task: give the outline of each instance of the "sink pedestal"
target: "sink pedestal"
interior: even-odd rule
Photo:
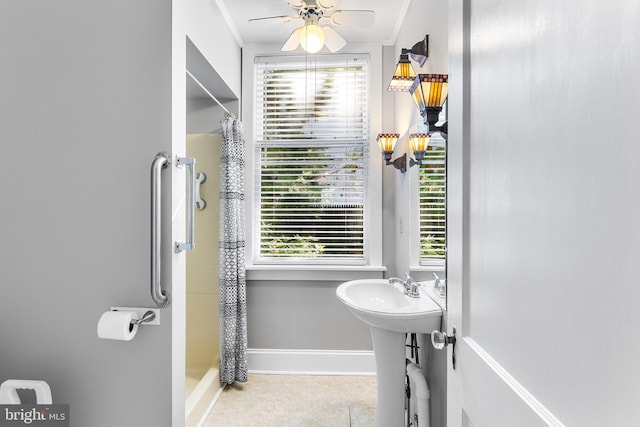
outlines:
[[[375,354],[377,377],[377,401],[375,427],[393,427],[404,426],[405,408],[405,368],[406,354],[405,339],[406,333],[429,333],[441,325],[442,309],[426,294],[418,298],[412,298],[405,295],[403,289],[395,287],[386,279],[361,279],[342,283],[336,290],[336,295],[356,317],[369,325]]]
[[[406,340],[404,332],[395,332],[374,327],[370,327],[376,363],[377,375],[377,400],[375,422],[375,427],[404,426],[405,404],[405,367],[406,353],[405,346]]]

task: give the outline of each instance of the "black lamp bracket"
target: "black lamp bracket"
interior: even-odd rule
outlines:
[[[429,132],[439,132],[446,141],[448,138],[448,120],[441,121],[439,126],[437,125],[439,121],[439,116],[442,109],[441,107],[428,107],[420,112],[423,119],[423,123],[428,126]]]
[[[393,152],[384,152],[385,161],[385,165],[392,165],[402,173],[405,173],[407,170],[407,160],[408,156],[406,152],[401,156],[395,159],[396,160],[391,160]],[[409,158],[409,168],[418,165],[422,164],[422,156],[417,156],[415,161],[413,158]]]
[[[429,55],[429,36],[425,34],[425,38],[413,45],[411,49],[402,48],[401,53],[403,55],[410,55],[412,60],[418,63],[421,68],[426,61]]]
[[[426,107],[422,115],[425,123],[428,123],[430,130],[435,128],[435,124],[438,122],[440,113],[443,109],[440,107]]]
[[[385,165],[392,165],[403,173],[407,171],[406,165],[407,161],[407,157],[406,153],[399,157],[394,160],[391,160],[393,154],[392,150],[383,152],[385,160]]]

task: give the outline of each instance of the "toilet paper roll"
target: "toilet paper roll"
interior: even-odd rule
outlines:
[[[138,325],[131,322],[138,317],[135,312],[125,311],[108,311],[103,313],[98,323],[97,330],[98,336],[103,339],[108,339],[129,341],[137,334]]]

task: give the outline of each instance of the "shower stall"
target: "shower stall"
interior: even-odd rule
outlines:
[[[189,134],[186,141],[188,157],[196,158],[196,172],[199,178],[201,200],[195,213],[196,249],[186,253],[187,276],[186,281],[186,324],[185,409],[187,420],[200,418],[220,386],[218,370],[220,362],[218,332],[218,238],[219,214],[218,204],[220,147],[222,138],[220,134]]]
[[[186,252],[186,330],[185,385],[185,418],[187,427],[196,426],[204,414],[220,388],[219,366],[220,362],[219,335],[219,229],[220,153],[222,142],[222,130],[220,122],[228,111],[236,113],[239,107],[237,98],[191,42],[187,38],[186,105],[186,156],[196,159],[195,168],[200,199],[196,197],[195,226],[195,250]]]

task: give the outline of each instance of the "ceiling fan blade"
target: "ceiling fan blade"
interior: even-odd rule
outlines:
[[[334,25],[343,26],[355,26],[369,28],[373,27],[375,20],[375,12],[372,10],[338,10],[331,15],[331,21]]]
[[[347,43],[332,27],[328,26],[321,26],[324,33],[325,39],[325,45],[329,51],[333,53],[338,51],[344,47]]]
[[[252,18],[248,20],[249,22],[260,21],[274,20],[278,20],[281,22],[287,22],[291,21],[294,17],[287,15],[278,15],[280,16],[275,16],[256,18]]]
[[[300,36],[300,32],[304,29],[304,26],[298,28],[293,31],[287,40],[284,44],[281,49],[281,51],[290,51],[295,50],[298,46],[300,42],[299,40]]]
[[[330,3],[327,5],[326,5],[320,0],[316,0],[316,5],[321,9],[324,11],[328,10],[334,7],[335,5]]]
[[[299,4],[295,4],[291,2],[288,2],[288,5],[294,8],[299,9],[303,8],[307,6],[305,2],[304,1],[300,1]]]

